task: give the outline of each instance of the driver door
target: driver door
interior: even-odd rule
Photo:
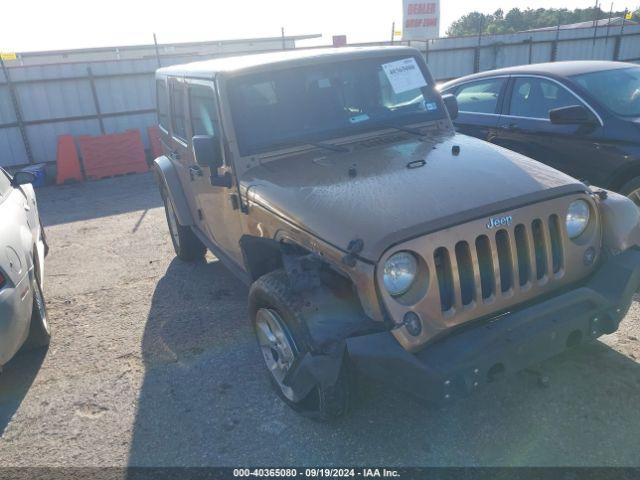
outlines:
[[[212,181],[213,177],[232,171],[229,158],[224,158],[223,135],[222,126],[220,120],[216,89],[214,82],[209,80],[187,79],[187,83],[191,139],[197,135],[203,135],[212,136],[223,154],[224,166],[213,172],[209,165],[201,164],[196,164],[198,170],[193,179],[193,186],[197,204],[201,217],[202,230],[208,239],[239,265],[243,263],[239,240],[242,234],[239,204],[235,182],[231,180],[231,186],[219,185]]]

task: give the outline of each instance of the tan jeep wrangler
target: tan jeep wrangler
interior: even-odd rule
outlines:
[[[454,97],[441,98],[420,52],[406,47],[301,50],[219,59],[157,70],[159,124],[166,155],[155,159],[155,169],[165,206],[172,242],[180,259],[197,260],[209,250],[250,286],[249,312],[268,371],[278,394],[293,408],[321,419],[345,414],[351,395],[353,373],[360,373],[438,403],[451,401],[505,374],[520,370],[580,343],[616,331],[640,284],[640,212],[630,200],[611,192],[595,189],[540,163],[494,145],[455,133],[450,119],[458,113]]]

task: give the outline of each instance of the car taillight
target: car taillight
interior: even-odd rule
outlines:
[[[1,271],[0,273],[0,289],[2,289],[5,285],[6,281],[4,276],[3,275]]]

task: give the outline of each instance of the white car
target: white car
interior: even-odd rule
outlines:
[[[35,177],[31,172],[17,172],[13,177],[0,167],[0,368],[8,362],[23,345],[27,348],[35,348],[49,345],[50,333],[43,293],[44,261],[47,250],[46,241],[39,217],[34,189],[31,184]]]

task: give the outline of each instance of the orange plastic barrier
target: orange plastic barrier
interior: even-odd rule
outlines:
[[[77,149],[72,135],[62,135],[58,137],[56,162],[57,164],[57,168],[56,183],[59,184],[76,181],[78,182],[83,180],[81,168]]]
[[[160,156],[164,153],[162,145],[160,138],[160,132],[158,126],[151,126],[147,128],[147,132],[150,144],[152,157],[154,159]]]
[[[99,136],[79,136],[78,141],[87,179],[98,179],[133,173],[140,173],[148,171],[144,148],[139,130],[129,130],[125,132]]]

